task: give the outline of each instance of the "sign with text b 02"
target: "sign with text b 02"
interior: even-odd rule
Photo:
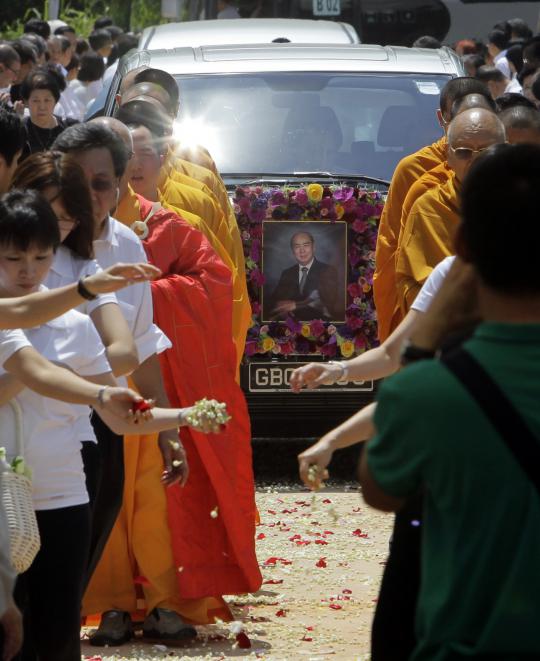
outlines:
[[[313,16],[339,16],[341,13],[341,0],[313,0]]]

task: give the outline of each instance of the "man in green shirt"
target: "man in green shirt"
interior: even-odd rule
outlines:
[[[365,500],[375,508],[397,512],[406,499],[422,491],[424,499],[421,584],[416,616],[417,647],[411,657],[413,661],[446,661],[471,658],[516,661],[540,659],[540,573],[537,568],[540,551],[540,494],[488,418],[460,381],[438,360],[423,360],[387,380],[379,391],[375,438],[369,442],[359,470]],[[480,316],[484,320],[464,347],[504,392],[540,445],[540,409],[537,404],[540,381],[540,276],[537,253],[540,237],[537,200],[540,187],[540,147],[531,145],[499,145],[491,149],[472,166],[462,191],[462,220],[456,252],[475,269]],[[426,351],[437,346],[447,320],[435,317],[417,344]],[[508,252],[512,237],[523,236],[518,252]]]

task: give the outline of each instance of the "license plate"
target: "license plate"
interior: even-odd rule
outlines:
[[[313,16],[339,16],[341,13],[341,5],[340,0],[313,0]]]
[[[290,378],[293,370],[307,363],[288,363],[254,362],[249,364],[249,392],[292,392],[290,388]],[[323,391],[328,392],[341,392],[345,391],[366,392],[373,392],[373,381],[340,381],[336,384],[319,386],[316,390],[304,390],[303,392],[310,393]]]

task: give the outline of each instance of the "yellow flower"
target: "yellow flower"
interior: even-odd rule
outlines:
[[[309,324],[303,324],[301,331],[301,334],[305,337],[309,337],[311,333],[310,327]]]
[[[343,206],[339,204],[336,204],[335,211],[336,211],[337,219],[340,220],[343,216],[345,211]]]
[[[320,184],[314,183],[308,185],[306,190],[307,194],[309,200],[313,202],[319,202],[322,198],[324,190]]]
[[[263,350],[266,352],[272,350],[275,345],[275,344],[274,340],[270,337],[266,337],[263,341]]]
[[[354,352],[354,344],[351,340],[346,340],[341,343],[340,348],[341,354],[346,358],[348,358],[352,356]]]
[[[367,283],[363,285],[362,288],[365,293],[369,292],[371,290],[371,286]]]

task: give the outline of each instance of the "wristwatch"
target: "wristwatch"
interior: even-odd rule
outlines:
[[[87,288],[84,283],[84,278],[80,278],[77,285],[77,291],[79,295],[87,300],[91,301],[96,299],[97,295],[91,293]]]
[[[400,355],[400,362],[402,366],[421,360],[433,359],[437,355],[435,351],[414,345],[410,340],[406,340],[403,345]]]

